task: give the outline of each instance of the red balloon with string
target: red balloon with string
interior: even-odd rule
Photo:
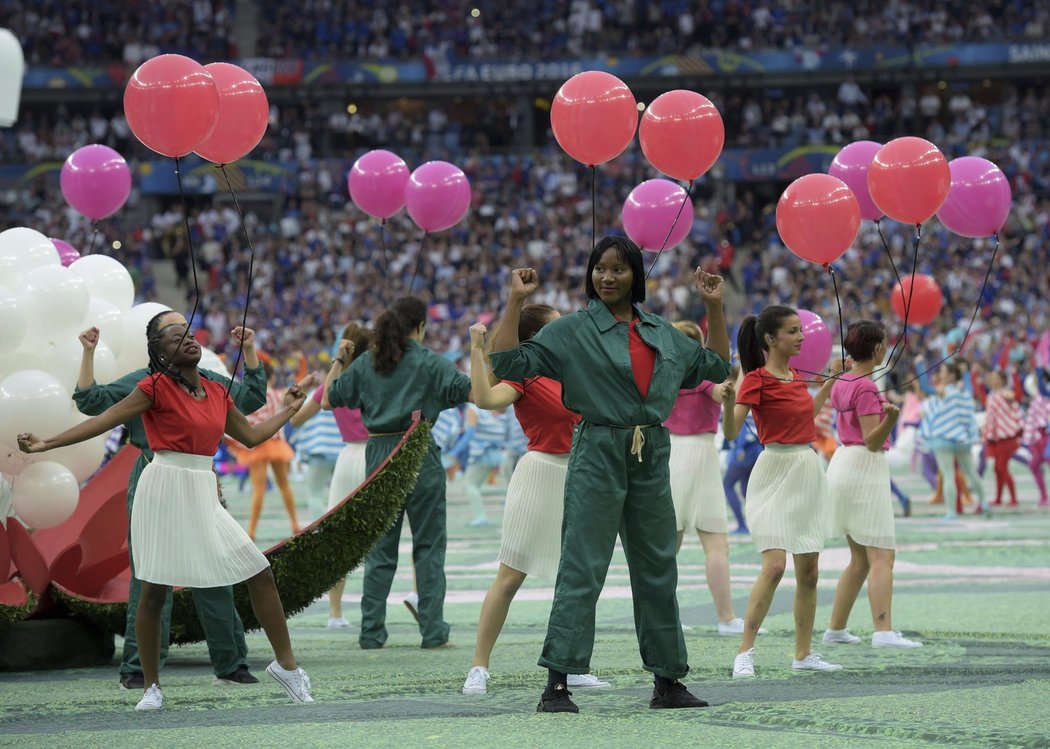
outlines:
[[[783,193],[776,207],[776,226],[782,241],[798,257],[814,263],[825,264],[833,262],[843,255],[857,236],[861,220],[859,204],[854,194],[842,180],[825,174],[809,174],[795,180]]]
[[[713,103],[701,94],[687,90],[674,90],[665,93],[653,100],[645,111],[639,127],[639,140],[644,155],[656,169],[675,179],[692,181],[706,173],[717,160],[723,149],[725,138],[725,131],[722,117]]]
[[[196,61],[182,55],[166,54],[146,60],[131,76],[124,93],[124,113],[132,133],[147,147],[161,155],[171,157],[182,157],[191,153],[209,137],[217,124],[219,111],[219,94],[212,75]]]
[[[214,79],[219,95],[218,119],[214,130],[194,151],[203,158],[217,164],[228,164],[243,158],[257,146],[266,132],[269,120],[269,106],[266,94],[258,80],[247,71],[233,64],[219,62],[204,66]]]
[[[916,273],[913,280],[911,275],[904,276],[891,292],[891,305],[895,313],[903,322],[906,318],[908,324],[926,325],[932,323],[937,317],[943,305],[943,295],[936,281],[927,274]],[[905,305],[910,296],[910,305],[906,314]]]
[[[569,156],[588,166],[595,166],[609,161],[622,153],[631,142],[638,127],[638,112],[635,97],[625,83],[615,76],[601,71],[588,71],[575,75],[563,84],[556,94],[551,107],[551,123],[554,137]]]

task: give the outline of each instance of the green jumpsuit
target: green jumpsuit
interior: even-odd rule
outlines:
[[[397,567],[399,542],[403,519],[406,513],[412,531],[413,555],[419,598],[419,627],[424,648],[437,647],[448,641],[449,625],[443,620],[443,607],[446,589],[444,566],[447,542],[446,525],[446,476],[437,446],[431,438],[430,447],[421,467],[417,481],[394,525],[377,543],[366,559],[361,607],[362,621],[359,642],[363,649],[381,648],[389,637],[385,624],[387,599]],[[359,408],[370,436],[366,446],[366,465],[369,476],[388,457],[410,425],[412,412],[419,410],[427,421],[433,423],[440,411],[466,402],[470,396],[471,380],[447,360],[409,338],[403,357],[391,374],[380,374],[375,371],[371,352],[362,353],[329,387],[328,398],[333,407]]]
[[[197,613],[205,633],[211,661],[216,675],[225,676],[242,666],[247,667],[247,650],[242,622],[235,608],[232,586],[192,589],[192,596]],[[73,398],[79,410],[88,415],[97,415],[129,395],[140,381],[150,373],[147,369],[139,369],[105,385],[93,384],[87,388],[74,390]],[[120,674],[142,674],[135,633],[137,607],[141,592],[141,582],[134,575],[134,558],[129,530],[128,543],[132,574],[127,607],[126,626]],[[237,408],[244,413],[253,413],[266,402],[266,376],[262,365],[252,369],[247,368],[242,382],[234,384],[230,394]],[[128,514],[130,518],[136,487],[142,471],[153,455],[148,445],[142,418],[135,418],[126,425],[128,441],[142,451],[129,476],[127,499]],[[160,666],[164,665],[168,654],[172,594],[169,590],[162,614]],[[200,370],[201,375],[226,387],[230,383],[226,377],[206,370]]]
[[[630,573],[637,638],[644,667],[658,676],[678,680],[688,672],[687,653],[679,618],[677,598],[676,525],[669,484],[669,436],[663,425],[681,389],[695,387],[703,380],[723,382],[730,372],[729,362],[673,328],[665,319],[635,309],[641,339],[658,353],[648,394],[643,401],[635,380],[628,348],[629,324],[615,318],[602,301],[592,299],[587,308],[548,323],[532,340],[490,356],[495,375],[516,382],[538,374],[561,381],[563,404],[583,417],[573,437],[565,489],[561,558],[546,638],[539,665],[564,673],[588,673],[595,635],[595,605],[606,578],[617,535],[621,538]]]

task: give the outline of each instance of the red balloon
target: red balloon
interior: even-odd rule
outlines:
[[[896,284],[891,294],[891,304],[894,311],[901,320],[911,324],[925,325],[933,322],[937,317],[943,305],[943,296],[936,281],[930,275],[915,273],[913,287],[911,275],[902,277],[901,283]],[[906,315],[905,302],[910,296],[910,305]]]
[[[843,181],[826,174],[809,174],[794,180],[783,193],[776,208],[776,225],[782,241],[795,254],[802,259],[821,264],[830,263],[842,256],[856,238],[860,225],[860,207],[855,195]]]
[[[725,132],[721,115],[710,100],[698,93],[686,90],[673,90],[659,96],[649,106],[642,117],[639,132],[641,148],[646,157],[655,168],[672,178],[692,181],[708,171],[718,158],[724,146]]]
[[[124,111],[130,129],[145,146],[164,156],[181,157],[193,152],[212,132],[217,122],[219,110],[219,94],[212,76],[204,67],[187,57],[171,54],[164,54],[146,61],[133,74],[126,87],[124,95]]]
[[[617,77],[601,71],[589,71],[575,75],[563,84],[555,96],[551,110],[552,129],[557,142],[571,157],[589,166],[605,163],[622,153],[633,139],[638,123],[637,103],[629,88]]]
[[[947,160],[934,144],[921,138],[909,136],[891,140],[877,152],[868,170],[868,185],[871,198],[877,207],[887,216],[903,223],[920,224],[934,215],[947,198],[952,180]]]
[[[235,65],[219,62],[204,66],[215,82],[219,96],[218,120],[213,131],[195,150],[198,155],[214,163],[223,164],[234,162],[248,154],[261,140],[267,129],[269,117],[269,105],[264,89],[257,79],[245,70]]]

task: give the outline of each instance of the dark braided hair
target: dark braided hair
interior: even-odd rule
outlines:
[[[157,375],[164,374],[170,377],[193,393],[197,391],[198,387],[189,382],[180,372],[171,367],[169,363],[164,362],[160,349],[162,328],[160,326],[160,321],[162,317],[173,313],[170,309],[159,313],[149,320],[146,327],[147,350],[149,361],[149,373]],[[187,325],[187,330],[184,336],[188,334],[189,329]]]

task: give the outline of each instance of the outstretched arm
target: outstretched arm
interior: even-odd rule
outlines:
[[[79,443],[108,432],[118,426],[138,417],[150,408],[152,401],[140,390],[136,388],[126,397],[102,413],[87,420],[53,437],[42,439],[30,433],[19,434],[17,438],[19,448],[22,452],[35,453]]]
[[[284,396],[284,408],[273,416],[255,425],[251,425],[240,411],[234,408],[227,412],[225,432],[239,442],[250,448],[254,447],[271,438],[299,410],[306,398],[306,393],[313,384],[314,377],[312,375],[291,386]]]

